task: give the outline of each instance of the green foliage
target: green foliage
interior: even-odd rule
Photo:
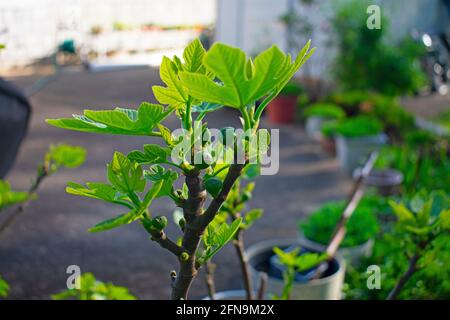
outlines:
[[[52,300],[135,300],[136,298],[131,294],[127,288],[115,285],[109,282],[105,283],[97,280],[92,273],[84,273],[79,277],[80,285],[80,289],[69,289],[61,292],[57,294],[52,295]]]
[[[329,202],[325,204],[309,216],[306,221],[299,224],[300,229],[307,239],[314,241],[323,245],[327,245],[331,239],[335,230],[337,224],[345,207],[345,203],[341,200],[336,202]],[[372,207],[367,203],[361,202],[350,218],[346,226],[346,235],[341,245],[343,247],[352,247],[363,244],[370,239],[374,238],[379,228],[377,220],[374,212],[376,208]]]
[[[88,231],[95,232],[109,230],[135,221],[139,219],[143,219],[148,206],[152,203],[153,199],[159,195],[164,184],[164,180],[160,179],[145,193],[146,179],[144,179],[142,167],[136,162],[129,159],[124,155],[119,152],[115,152],[112,161],[107,167],[107,174],[110,184],[104,183],[87,182],[86,187],[69,181],[66,191],[71,194],[93,198],[124,206],[130,210],[129,212],[107,220],[100,223]],[[142,193],[142,198],[137,194]]]
[[[0,276],[0,298],[6,298],[9,292],[9,286],[7,282]]]
[[[336,81],[342,88],[349,90],[372,90],[390,95],[398,95],[414,93],[425,84],[425,77],[420,65],[419,59],[423,54],[418,45],[406,40],[399,44],[394,46],[386,43],[386,33],[388,29],[388,22],[385,16],[382,17],[382,28],[376,29],[367,29],[367,19],[366,8],[371,4],[367,1],[354,0],[344,2],[337,6],[335,16],[331,22],[334,31],[332,41],[334,41],[338,49],[337,56],[334,62],[333,71]]]
[[[329,103],[316,103],[304,109],[304,113],[306,117],[313,117],[311,116],[321,117],[329,119],[341,119],[345,117],[345,113],[342,109],[342,108],[337,105]]]
[[[450,295],[450,274],[446,271],[450,262],[450,238],[448,222],[450,199],[446,192],[438,191],[429,192],[423,191],[402,202],[390,202],[398,218],[394,226],[386,231],[376,240],[372,256],[355,268],[351,266],[347,272],[345,289],[346,299],[384,299],[396,284],[398,280],[408,267],[409,258],[417,254],[421,257],[417,261],[416,271],[399,294],[398,299],[447,299]],[[380,290],[371,290],[367,289],[366,281],[368,276],[365,269],[370,265],[379,265],[382,272],[382,285]]]
[[[56,145],[50,145],[49,149],[44,156],[44,162],[37,168],[37,177],[34,184],[38,183],[45,177],[54,174],[60,167],[75,168],[79,167],[80,165],[84,163],[86,156],[86,150],[80,147],[63,144]],[[7,181],[0,180],[0,211],[5,208],[12,205],[22,203],[34,197],[35,195],[28,192],[22,192],[12,191],[9,182]]]
[[[321,263],[327,260],[328,257],[326,253],[318,254],[320,253],[304,253],[300,255],[300,248],[295,249],[287,252],[277,247],[273,248],[274,253],[279,257],[280,263],[286,267],[283,273],[283,277],[284,285],[281,296],[276,296],[272,298],[279,300],[287,300],[290,298],[290,294],[295,278],[296,273],[304,271],[312,268],[317,266]]]
[[[332,138],[335,137],[336,133],[336,130],[339,124],[339,122],[335,120],[331,120],[323,123],[321,127],[321,131],[324,136],[328,138]]]
[[[295,73],[313,53],[314,49],[310,50],[310,42],[308,42],[292,63],[290,55],[286,55],[274,45],[257,56],[254,61],[248,58],[242,50],[219,43],[214,44],[210,50],[206,53],[203,59],[203,64],[207,71],[207,74],[179,71],[178,74],[182,83],[192,97],[201,101],[218,104],[240,109],[246,122],[246,130],[250,126],[249,122],[257,122],[265,106],[278,95]],[[255,105],[255,102],[266,96],[259,111],[255,113],[254,118],[249,120],[246,108]],[[216,79],[220,80],[220,84],[216,82],[208,75],[208,72],[214,74]]]
[[[242,220],[243,219],[239,218],[235,220],[229,225],[225,222],[224,222],[222,217],[219,214],[208,226],[202,238],[203,244],[203,251],[199,254],[198,261],[201,264],[203,264],[210,260],[217,252],[231,240],[232,240],[234,235],[239,229]]]
[[[401,146],[387,146],[382,148],[376,163],[376,167],[381,169],[386,168],[393,168],[398,170],[402,173],[404,178],[402,187],[405,194],[413,194],[424,187],[429,190],[440,189],[450,192],[450,186],[448,182],[450,179],[450,163],[448,160],[448,141],[444,139],[440,139],[426,132],[419,131],[406,137],[407,143]]]
[[[239,109],[243,127],[247,134],[255,135],[262,131],[258,129],[260,116],[269,102],[276,97],[302,65],[313,53],[309,41],[294,60],[275,46],[268,49],[252,60],[240,49],[217,43],[206,52],[199,41],[195,40],[186,47],[182,58],[175,56],[171,59],[164,56],[159,73],[165,86],[153,86],[153,92],[160,105],[143,102],[138,110],[119,108],[101,111],[85,110],[83,115],[68,119],[46,120],[49,124],[66,129],[86,132],[158,137],[166,145],[147,144],[140,150],[135,150],[126,155],[115,151],[112,161],[107,166],[107,182],[88,182],[84,185],[68,182],[67,192],[120,205],[128,210],[123,214],[100,223],[90,230],[94,232],[107,230],[133,222],[138,220],[154,241],[173,253],[181,264],[192,264],[190,268],[198,268],[210,259],[240,230],[250,227],[261,215],[261,210],[251,210],[245,215],[236,210],[251,198],[252,184],[246,184],[241,194],[235,181],[240,177],[251,178],[259,174],[259,163],[246,164],[241,169],[220,159],[220,155],[226,155],[231,161],[235,150],[225,147],[219,141],[213,145],[211,133],[206,123],[193,122],[193,113],[197,114],[196,120],[202,120],[208,113],[213,112],[225,105]],[[181,208],[184,216],[177,215],[175,220],[183,234],[182,240],[171,241],[164,230],[168,223],[166,216],[152,217],[150,207],[153,200],[160,197],[170,197],[176,206]],[[248,162],[260,159],[261,154],[267,153],[267,148],[255,155],[250,152],[250,139],[237,136],[233,127],[232,138],[242,145]],[[181,134],[174,134],[161,123],[174,111],[180,122]],[[179,190],[174,188],[181,176],[186,179]],[[199,236],[193,236],[193,230],[201,234],[202,248],[198,247]],[[174,163],[170,161],[172,155],[178,156],[181,161]],[[271,136],[267,136],[260,144],[268,145]],[[198,141],[199,131],[206,140]],[[257,108],[256,101],[260,99],[264,99]],[[188,294],[183,294],[180,298],[186,299]],[[231,218],[232,223],[226,223],[227,218]],[[205,203],[213,203],[206,209]],[[224,210],[232,210],[233,216]],[[182,274],[188,268],[180,268]],[[201,163],[195,162],[200,155]]]
[[[397,228],[407,239],[407,241],[411,241],[413,245],[420,246],[431,238],[433,239],[439,235],[450,231],[450,201],[445,194],[435,192],[430,194],[419,193],[413,197],[408,206],[401,202],[397,203],[392,200],[389,203],[398,219]]]
[[[50,171],[52,172],[56,171],[60,166],[73,169],[79,167],[84,163],[86,156],[87,152],[84,148],[77,146],[73,146],[65,144],[60,144],[56,145],[51,145],[48,151],[45,156],[45,161],[50,164]]]
[[[165,119],[173,110],[169,108],[166,111],[163,106],[143,102],[140,106],[138,110],[121,108],[116,108],[112,110],[105,110],[99,111],[89,110],[85,110],[83,115],[76,115],[72,118],[60,119],[47,119],[46,122],[56,127],[71,130],[107,134],[138,135],[150,136],[161,135],[153,131],[159,122]]]
[[[373,118],[365,116],[356,117],[345,119],[340,122],[339,123],[336,128],[336,133],[345,137],[350,137],[348,138],[371,136],[379,134],[383,131],[382,124],[377,120]]]
[[[8,181],[0,180],[0,210],[12,205],[24,202],[29,199],[30,195],[26,192],[24,192],[12,191],[10,185]]]
[[[239,215],[243,219],[240,227],[245,230],[249,229],[255,222],[261,218],[263,214],[263,210],[254,208],[246,212],[246,204],[252,197],[252,193],[255,186],[254,182],[249,182],[243,187],[241,181],[243,179],[251,179],[256,178],[257,172],[252,172],[252,165],[247,168],[247,175],[245,172],[240,180],[236,181],[226,200],[220,209],[220,213],[224,214],[233,220]],[[258,170],[259,166],[254,166],[254,171]]]
[[[298,96],[304,92],[304,91],[303,87],[299,84],[294,82],[288,82],[282,89],[279,94],[281,96]]]

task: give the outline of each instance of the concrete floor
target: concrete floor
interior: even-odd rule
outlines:
[[[155,142],[154,138],[141,138],[122,136],[107,136],[65,131],[48,126],[43,120],[47,118],[67,117],[74,113],[81,113],[84,108],[98,109],[116,107],[137,107],[140,101],[154,101],[150,86],[159,82],[157,70],[142,69],[104,73],[65,72],[32,97],[34,112],[28,135],[22,146],[15,165],[8,177],[15,189],[26,189],[42,156],[50,143],[64,142],[83,146],[89,151],[86,163],[77,170],[63,170],[43,183],[37,198],[10,229],[5,232],[0,242],[0,273],[11,285],[10,299],[46,299],[66,286],[66,266],[75,264],[80,266],[83,272],[93,272],[99,279],[128,287],[139,299],[166,299],[169,295],[169,272],[177,266],[175,259],[156,244],[151,242],[140,226],[134,224],[102,233],[92,234],[85,231],[98,222],[120,213],[115,206],[97,201],[68,195],[64,190],[66,182],[105,181],[105,165],[110,159],[115,149],[125,153],[144,144]],[[276,176],[259,176],[251,207],[264,207],[265,215],[246,235],[246,243],[250,244],[263,239],[296,237],[298,220],[326,200],[344,197],[349,186],[349,180],[339,171],[337,160],[323,153],[319,145],[306,137],[300,126],[282,126],[280,133],[280,171]],[[233,248],[227,247],[217,255],[217,290],[241,288],[239,269]],[[218,128],[238,123],[237,114],[225,108],[208,119],[210,126]],[[165,198],[154,203],[154,213],[171,217],[174,205]],[[207,294],[201,273],[191,289],[191,298],[201,298]],[[31,82],[29,78],[15,78],[14,82],[26,87]],[[176,118],[170,118],[165,125],[175,129],[177,123]],[[170,226],[169,231],[173,238],[178,236],[176,229]]]

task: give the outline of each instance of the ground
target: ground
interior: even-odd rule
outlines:
[[[130,225],[102,233],[92,234],[85,231],[98,222],[112,217],[122,212],[112,205],[66,194],[64,190],[67,181],[105,181],[105,166],[116,149],[124,153],[138,148],[144,143],[156,143],[156,139],[121,136],[106,136],[66,131],[48,126],[43,119],[70,116],[74,113],[81,113],[84,108],[98,109],[116,107],[137,107],[141,101],[154,101],[150,87],[159,82],[157,70],[149,69],[95,73],[68,69],[32,96],[31,100],[34,110],[29,132],[22,146],[15,165],[8,177],[15,189],[26,189],[35,170],[49,144],[61,142],[80,145],[89,151],[86,163],[79,169],[62,171],[45,181],[39,192],[39,196],[4,234],[0,242],[0,273],[11,285],[10,299],[49,299],[50,295],[64,289],[67,277],[66,268],[70,265],[79,265],[83,272],[93,272],[99,279],[128,287],[132,293],[142,299],[166,299],[169,295],[169,272],[177,266],[177,262],[170,254],[158,247],[138,225]],[[306,137],[299,125],[280,127],[280,171],[276,176],[259,176],[251,207],[263,207],[265,214],[245,236],[247,245],[263,239],[297,237],[297,222],[325,200],[344,198],[350,187],[350,179],[339,170],[337,160],[323,152],[320,145]],[[233,249],[230,245],[214,258],[218,265],[216,274],[218,290],[241,288],[239,268]],[[228,109],[223,109],[208,119],[210,126],[218,128],[238,124],[237,114]],[[153,214],[171,216],[174,206],[169,200],[161,199],[154,204]],[[191,298],[200,298],[207,295],[202,272],[191,289]],[[12,80],[27,89],[36,78],[30,77],[20,77]],[[173,129],[177,126],[176,118],[170,118],[166,124]],[[178,236],[176,228],[171,226],[168,231],[174,238]]]

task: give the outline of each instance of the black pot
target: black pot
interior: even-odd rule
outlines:
[[[10,83],[0,79],[0,164],[0,178],[4,177],[13,165],[15,159],[21,143],[26,133],[31,112],[31,106],[24,94],[20,90],[20,89]]]

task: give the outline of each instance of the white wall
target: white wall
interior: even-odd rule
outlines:
[[[285,30],[283,26],[276,18],[280,16],[287,10],[287,1],[281,0],[218,0],[217,9],[216,36],[216,40],[235,46],[239,47],[249,53],[255,53],[267,47],[272,44],[276,44],[284,48],[286,44]]]

